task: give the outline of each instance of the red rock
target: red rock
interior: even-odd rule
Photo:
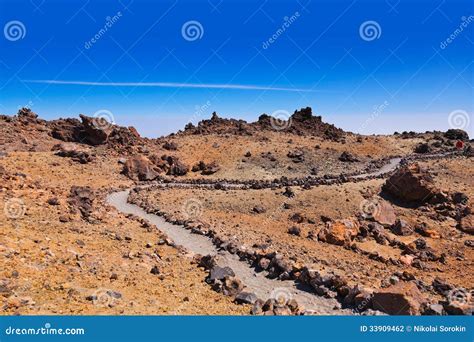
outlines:
[[[414,259],[414,257],[410,255],[406,254],[408,255],[403,255],[398,259],[405,265],[410,266],[412,263]]]
[[[405,202],[410,202],[423,203],[427,201],[439,192],[434,185],[432,177],[428,171],[420,167],[419,163],[414,163],[414,164],[403,166],[384,183],[382,190]]]
[[[416,315],[420,314],[420,309],[425,300],[416,285],[412,282],[401,282],[387,288],[380,289],[373,294],[372,303],[374,309],[382,311],[392,315]]]
[[[337,220],[333,222],[327,222],[325,227],[319,232],[318,236],[319,240],[332,244],[339,245],[347,245],[359,232],[359,225],[357,221],[353,219],[344,219],[342,220]]]
[[[461,219],[458,225],[458,228],[463,231],[469,234],[473,234],[474,236],[474,215],[472,214],[470,214]]]
[[[154,180],[159,174],[159,173],[153,163],[147,158],[143,156],[136,156],[128,159],[124,165],[122,173],[134,180],[147,181]]]

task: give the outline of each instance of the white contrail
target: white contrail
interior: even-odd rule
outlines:
[[[197,88],[220,89],[230,89],[253,90],[283,91],[294,92],[317,92],[316,90],[310,89],[263,86],[249,85],[227,84],[212,84],[190,83],[160,82],[102,82],[80,81],[50,80],[23,80],[23,82],[32,83],[54,84],[63,85],[75,85],[98,86],[132,87],[147,87],[184,88]]]

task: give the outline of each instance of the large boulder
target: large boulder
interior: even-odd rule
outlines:
[[[108,122],[103,118],[95,118],[86,116],[81,113],[80,117],[82,121],[83,129],[84,140],[92,145],[100,145],[106,143],[108,139],[108,137],[111,132],[112,124]]]
[[[220,170],[220,166],[214,161],[210,163],[205,163],[204,161],[200,161],[192,167],[192,171],[195,172],[201,172],[202,175],[210,175],[215,173]]]
[[[463,231],[469,234],[473,234],[474,236],[474,214],[470,214],[466,216],[462,218],[461,218],[458,224],[458,228]]]
[[[81,122],[77,119],[73,118],[66,119],[60,119],[51,121],[47,124],[51,127],[51,136],[56,139],[67,142],[79,142],[81,138],[80,136],[81,134],[82,126]]]
[[[159,174],[158,168],[147,158],[143,156],[136,156],[129,158],[125,163],[122,172],[125,175],[134,180],[145,181],[150,181],[155,179]]]
[[[372,303],[373,309],[378,310],[393,315],[416,315],[420,314],[420,310],[425,300],[418,288],[413,282],[401,282],[386,288],[380,289],[373,293]]]
[[[357,221],[353,219],[344,219],[342,220],[337,220],[333,222],[327,222],[325,227],[319,232],[318,236],[318,240],[332,244],[339,245],[348,245],[352,240],[359,232],[359,225]]]
[[[434,185],[432,177],[428,171],[420,166],[417,162],[412,164],[403,166],[386,181],[382,188],[383,191],[390,194],[404,202],[411,202],[420,204],[427,201],[439,192]]]
[[[178,176],[182,176],[186,175],[189,171],[189,167],[182,162],[176,157],[172,156],[168,156],[166,160],[168,161],[169,167],[167,174],[169,175]]]
[[[93,161],[94,157],[89,149],[83,147],[77,144],[68,142],[66,142],[53,146],[53,151],[56,151],[56,155],[63,157],[68,157],[75,161],[79,162],[83,164]]]

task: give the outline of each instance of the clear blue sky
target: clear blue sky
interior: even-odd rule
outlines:
[[[369,0],[227,1],[216,0],[192,1],[144,1],[138,0],[94,1],[0,0],[0,24],[4,34],[0,38],[0,114],[14,114],[20,106],[29,106],[43,118],[71,117],[83,113],[91,115],[102,109],[110,111],[118,124],[133,125],[144,135],[155,136],[169,133],[183,127],[185,123],[209,117],[213,110],[224,116],[255,120],[260,114],[309,106],[326,120],[345,129],[365,133],[391,133],[396,130],[449,129],[449,114],[456,110],[468,114],[469,125],[461,124],[472,135],[474,96],[474,16],[473,1]],[[190,21],[198,21],[198,37],[183,32],[183,25]],[[29,82],[32,80],[54,80],[60,84]],[[368,22],[368,32],[361,32],[361,24]],[[113,22],[105,31],[108,16]],[[370,35],[371,24],[376,32],[375,37]],[[9,30],[16,24],[20,31]],[[251,89],[240,89],[241,84]]]

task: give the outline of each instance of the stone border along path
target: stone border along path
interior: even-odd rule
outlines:
[[[305,287],[293,280],[267,279],[268,271],[256,272],[250,264],[256,261],[250,257],[252,253],[239,250],[232,253],[222,247],[223,243],[217,239],[211,239],[212,233],[207,235],[197,234],[184,225],[169,222],[163,217],[159,215],[148,213],[142,208],[134,204],[128,203],[128,197],[131,189],[110,193],[105,201],[124,214],[132,214],[150,222],[172,239],[174,243],[183,247],[192,254],[209,255],[215,255],[218,267],[231,267],[237,278],[241,280],[245,286],[244,291],[252,292],[260,299],[274,298],[281,295],[287,299],[294,299],[305,308],[307,313],[323,315],[347,315],[356,314],[352,309],[342,309],[341,304],[336,298],[327,298],[318,296],[311,292],[310,286]],[[395,170],[400,165],[412,160],[441,158],[454,156],[459,153],[449,152],[435,155],[413,156],[402,158],[393,158],[378,170],[374,172],[345,177],[345,181],[359,181],[374,178],[383,177]],[[182,183],[172,182],[174,183],[151,184],[144,186],[137,186],[137,188],[146,188],[155,186],[162,187],[193,187],[193,186],[214,188],[218,181],[214,183],[202,184]],[[246,189],[248,184],[240,184],[230,183],[230,188]],[[340,181],[340,177],[331,180]],[[311,269],[305,271],[311,274]],[[324,179],[327,181],[332,179]]]
[[[362,171],[358,173],[334,175],[317,177],[311,176],[300,178],[289,178],[283,177],[279,179],[269,180],[245,180],[207,179],[203,178],[199,179],[178,180],[178,179],[163,178],[157,181],[145,182],[137,182],[137,188],[167,188],[200,188],[222,190],[238,190],[279,188],[289,186],[314,186],[340,184],[350,182],[358,182],[372,179],[385,178],[399,166],[412,161],[450,158],[463,155],[463,151],[451,151],[435,154],[411,155],[404,157],[396,157],[389,159],[387,163],[377,170],[372,172],[366,172]]]
[[[173,240],[174,243],[183,247],[190,253],[204,255],[216,255],[216,261],[218,266],[223,267],[230,267],[234,272],[236,277],[242,281],[245,286],[244,291],[253,293],[260,299],[267,299],[276,296],[283,296],[289,299],[294,299],[307,310],[315,314],[326,315],[349,315],[353,312],[348,309],[341,309],[341,305],[336,299],[319,297],[307,291],[300,289],[293,280],[287,280],[283,281],[274,279],[270,279],[266,277],[266,272],[256,272],[248,263],[241,261],[238,255],[229,252],[225,250],[219,250],[210,238],[204,235],[195,234],[188,230],[182,225],[178,225],[167,222],[164,218],[154,214],[150,214],[138,206],[127,202],[130,189],[109,194],[107,198],[107,203],[113,206],[119,211],[126,214],[132,214],[148,221]]]

